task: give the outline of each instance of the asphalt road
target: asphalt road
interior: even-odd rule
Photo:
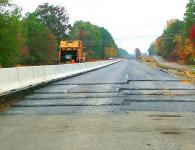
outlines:
[[[125,61],[91,72],[78,76],[53,83],[44,88],[40,89],[25,97],[25,99],[19,102],[11,109],[3,113],[12,115],[17,114],[32,114],[32,115],[36,114],[45,115],[49,114],[58,115],[72,114],[76,113],[93,114],[118,113],[133,111],[148,111],[191,112],[195,112],[195,85],[191,84],[183,79],[174,76],[149,67],[145,65],[132,60],[133,61]]]
[[[78,76],[53,83],[44,88],[39,89],[34,92],[15,104],[10,108],[0,114],[0,150],[23,150],[30,149],[51,150],[55,149],[62,150],[94,150],[98,149],[113,150],[166,150],[195,150],[195,114],[195,85],[186,80],[155,69],[133,60],[121,62],[101,69]]]

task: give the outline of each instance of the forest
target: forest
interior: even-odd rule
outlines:
[[[195,4],[194,0],[189,0],[189,1],[186,7],[186,12],[185,12],[183,21],[181,21],[177,19],[172,19],[168,21],[167,20],[167,25],[164,30],[162,34],[154,41],[156,42],[152,42],[148,50],[149,54],[152,55],[159,55],[170,61],[176,61],[182,64],[195,64]]]
[[[105,28],[94,25],[89,22],[77,21],[72,25],[69,22],[69,16],[68,11],[64,8],[66,7],[50,5],[49,3],[45,3],[38,6],[34,12],[29,12],[22,16],[22,8],[21,8],[15,4],[11,4],[9,0],[0,0],[0,67],[11,67],[18,66],[37,65],[41,65],[58,64],[58,58],[59,44],[61,40],[83,40],[85,46],[86,54],[89,60],[94,59],[103,59],[111,57],[117,57],[119,52],[118,53],[118,48],[114,41],[112,35]]]

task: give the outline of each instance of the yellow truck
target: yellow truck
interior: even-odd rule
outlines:
[[[64,63],[71,62],[73,63],[76,62],[80,63],[85,61],[84,45],[82,41],[80,40],[73,40],[71,41],[62,41],[60,42],[60,46],[59,57],[60,63]]]

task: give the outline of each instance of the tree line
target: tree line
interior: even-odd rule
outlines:
[[[186,11],[184,15],[184,21],[181,21],[177,19],[172,19],[168,21],[167,20],[167,25],[164,30],[162,35],[158,37],[155,41],[156,42],[152,42],[148,50],[149,54],[152,55],[157,55],[155,54],[162,56],[166,59],[172,61],[177,61],[184,64],[195,64],[195,4],[194,0],[189,0],[189,1],[186,7]]]
[[[111,35],[105,28],[99,27],[88,22],[79,21],[75,22],[73,26],[69,23],[69,15],[67,11],[64,7],[51,5],[47,3],[38,6],[34,12],[28,13],[24,16],[21,15],[21,8],[16,5],[9,2],[9,0],[0,0],[0,67],[10,67],[18,65],[35,65],[58,64],[58,58],[59,44],[61,40],[83,40],[85,44],[86,53],[88,58],[91,59],[95,58],[97,59],[101,59],[109,57],[114,57],[118,56],[118,48],[113,39]]]
[[[110,57],[117,57],[118,55],[118,48],[115,42],[112,37],[112,36],[105,28],[94,25],[89,22],[80,21],[76,21],[71,29],[69,36],[70,39],[74,40],[79,39],[83,41],[85,46],[86,57],[89,59],[93,58],[100,59],[104,59]]]

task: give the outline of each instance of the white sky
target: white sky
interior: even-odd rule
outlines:
[[[77,20],[81,20],[88,21],[99,26],[105,27],[112,35],[116,42],[118,46],[127,50],[131,53],[133,53],[135,48],[140,48],[142,52],[147,52],[149,45],[153,41],[162,33],[165,26],[167,20],[174,19],[179,19],[183,20],[183,18],[188,0],[30,0],[13,0],[11,1],[17,4],[23,8],[23,13],[30,12],[34,11],[38,5],[46,2],[57,5],[64,6],[67,10],[69,14],[70,18],[70,23],[73,24]]]

